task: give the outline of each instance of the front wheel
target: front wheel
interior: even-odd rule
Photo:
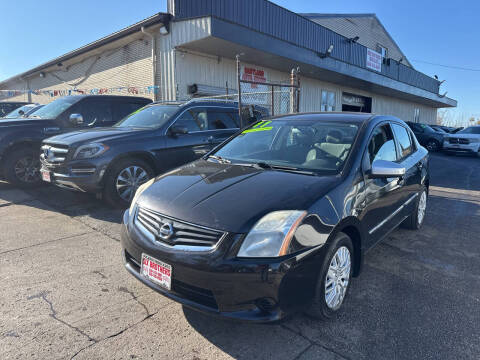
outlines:
[[[24,188],[31,188],[40,185],[42,182],[40,175],[40,167],[39,154],[33,150],[28,148],[23,148],[11,152],[7,154],[4,167],[6,180],[12,184]]]
[[[428,197],[426,188],[423,188],[419,194],[415,209],[409,217],[403,222],[402,226],[409,229],[413,230],[417,230],[421,228],[424,222],[425,217],[427,208],[427,203]]]
[[[426,146],[428,151],[433,152],[437,152],[440,148],[440,147],[439,143],[435,140],[429,140]]]
[[[105,198],[109,204],[115,207],[127,208],[132,200],[138,188],[152,178],[155,175],[152,169],[145,161],[138,159],[124,159],[117,162],[108,172],[106,176],[104,194]]]
[[[320,271],[312,303],[307,310],[307,314],[320,319],[327,319],[335,316],[343,304],[349,289],[352,276],[353,247],[351,239],[345,233],[339,233],[330,246],[320,267]]]

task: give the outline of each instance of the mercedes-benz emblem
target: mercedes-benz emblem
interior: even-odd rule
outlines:
[[[173,236],[174,232],[173,226],[171,223],[167,222],[161,226],[158,236],[164,240],[168,240],[169,239]]]

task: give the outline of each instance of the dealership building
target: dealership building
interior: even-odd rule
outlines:
[[[439,80],[417,71],[374,14],[297,14],[266,0],[168,0],[168,13],[160,13],[11,78],[0,82],[0,101],[26,101],[47,103],[61,96],[80,93],[93,94],[126,94],[146,96],[158,101],[186,100],[194,96],[213,96],[238,92],[236,55],[240,55],[242,76],[247,72],[262,75],[254,78],[271,83],[290,83],[291,69],[300,69],[299,111],[358,111],[393,115],[407,121],[436,123],[438,108],[455,107],[457,102],[441,93]]]

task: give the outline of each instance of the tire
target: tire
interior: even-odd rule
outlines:
[[[10,152],[6,156],[6,160],[4,164],[4,176],[6,180],[17,187],[26,188],[31,188],[36,187],[42,184],[40,173],[40,167],[39,152],[29,148],[21,148]]]
[[[105,181],[104,193],[104,198],[111,206],[119,208],[128,208],[137,188],[144,183],[151,179],[155,175],[153,170],[144,160],[133,158],[125,158],[127,159],[122,159],[115,163],[107,173]],[[133,180],[133,185],[129,185],[126,181],[121,180],[122,178],[128,180],[128,174],[136,174],[137,180]],[[131,188],[129,194],[127,194],[129,186]],[[147,176],[142,176],[143,172]]]
[[[320,267],[319,276],[317,282],[313,301],[306,311],[307,315],[311,316],[318,319],[329,319],[335,316],[339,311],[344,302],[350,288],[353,270],[353,263],[354,255],[352,241],[345,233],[339,233],[330,245],[328,250]],[[329,270],[330,266],[334,266],[334,259],[338,260],[337,254],[348,250],[349,260],[349,267],[345,266],[341,276],[333,276]],[[336,298],[332,296],[331,301],[327,302],[326,292],[331,295],[336,292],[341,288],[340,296],[338,304],[334,303]],[[327,275],[329,280],[333,278],[333,284],[326,287]],[[348,278],[344,277],[348,273]]]
[[[428,195],[427,190],[424,186],[422,190],[417,198],[415,209],[409,217],[402,223],[402,227],[412,230],[419,230],[423,225],[426,213],[428,201]],[[424,200],[424,206],[423,210],[421,209],[423,206],[422,204]],[[419,214],[423,211],[423,215]],[[424,199],[422,198],[424,195]]]
[[[427,150],[431,152],[436,152],[440,150],[440,145],[438,141],[431,139],[427,142],[426,146]]]

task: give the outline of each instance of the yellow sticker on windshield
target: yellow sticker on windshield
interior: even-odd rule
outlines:
[[[268,125],[272,122],[270,121],[262,121],[254,126],[250,129],[243,131],[242,134],[254,132],[264,131],[268,131],[273,129],[273,127],[269,127],[266,125]]]

